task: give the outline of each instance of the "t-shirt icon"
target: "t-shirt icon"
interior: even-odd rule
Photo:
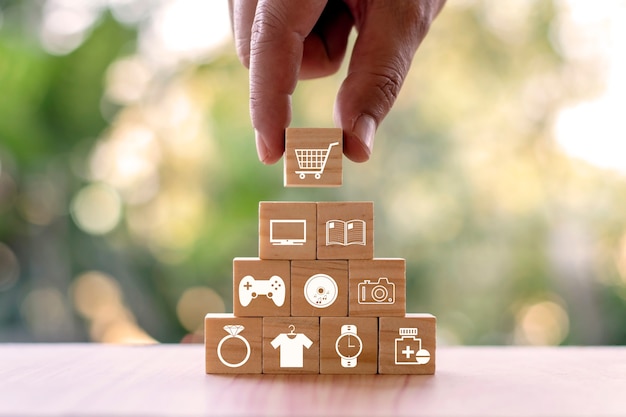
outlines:
[[[280,348],[279,357],[280,355],[280,368],[303,368],[303,358],[304,352],[303,348],[309,349],[313,343],[304,333],[294,333],[295,327],[294,325],[290,325],[290,333],[282,333],[272,340],[271,344],[274,349]]]

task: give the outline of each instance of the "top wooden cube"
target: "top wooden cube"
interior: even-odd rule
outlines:
[[[342,171],[343,141],[342,130],[338,128],[287,128],[285,140],[284,173],[284,187],[336,187],[342,185]]]

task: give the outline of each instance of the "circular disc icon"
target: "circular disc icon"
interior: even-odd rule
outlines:
[[[304,295],[309,304],[317,308],[325,308],[333,304],[337,297],[338,288],[336,283],[333,278],[325,274],[315,274],[308,279],[304,287]]]
[[[372,297],[376,302],[380,302],[387,301],[388,295],[388,290],[382,285],[377,285],[372,289],[371,293]]]

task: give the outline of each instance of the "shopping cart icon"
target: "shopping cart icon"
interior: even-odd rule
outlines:
[[[338,142],[334,142],[329,144],[328,148],[324,149],[295,149],[296,156],[299,168],[295,173],[298,174],[300,179],[305,179],[306,175],[314,175],[315,179],[320,179],[324,171],[332,147],[340,144]]]

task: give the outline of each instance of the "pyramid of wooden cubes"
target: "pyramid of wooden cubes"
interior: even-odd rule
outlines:
[[[233,314],[208,314],[205,319],[206,373],[333,374],[431,374],[435,373],[436,318],[429,314],[406,314],[406,262],[402,258],[374,258],[374,207],[372,202],[259,202],[259,256],[233,259]],[[286,137],[285,172],[285,186],[295,182],[295,186],[341,186],[342,133],[340,129],[288,129]],[[311,181],[307,185],[297,184],[298,180]],[[303,164],[300,157],[308,158]]]

